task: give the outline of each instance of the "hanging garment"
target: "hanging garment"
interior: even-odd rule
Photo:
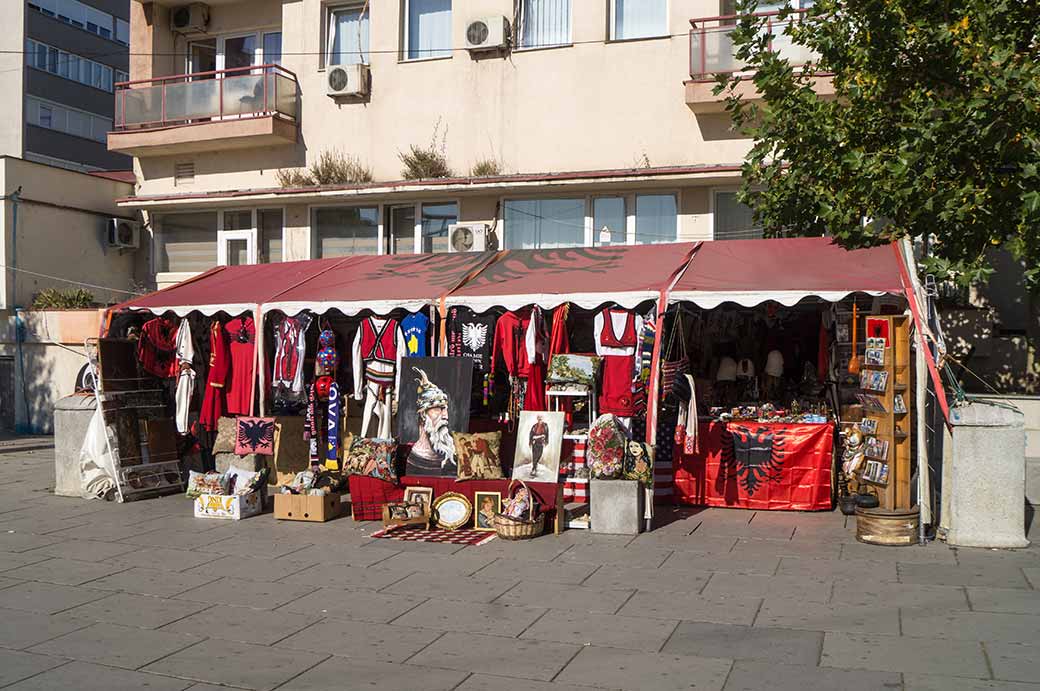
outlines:
[[[210,343],[211,349],[206,388],[199,423],[206,431],[215,431],[220,417],[224,415],[225,411],[226,384],[230,367],[230,361],[225,332],[219,321],[214,320],[210,327]]]
[[[325,466],[330,470],[338,470],[340,453],[339,443],[340,439],[339,428],[341,413],[341,398],[338,383],[334,382],[329,386],[328,400]]]
[[[491,361],[493,337],[496,333],[496,317],[491,313],[477,315],[467,307],[453,307],[448,311],[446,328],[447,340],[447,356],[466,357],[472,359],[475,372],[489,373],[491,369]]]
[[[527,352],[526,339],[527,330],[530,325],[530,314],[522,315],[512,312],[507,312],[497,320],[492,347],[492,364],[494,369],[501,362],[510,376],[527,378],[530,361]]]
[[[545,382],[548,359],[548,352],[549,342],[544,319],[540,307],[534,306],[531,313],[531,317],[525,337],[525,344],[529,362],[527,384],[524,399],[523,409],[530,411],[542,411],[547,410],[547,405],[545,393]]]
[[[284,317],[275,328],[275,354],[273,362],[271,383],[276,395],[290,395],[298,397],[304,393],[304,379],[303,374],[306,351],[306,333],[311,318],[305,314],[298,317]]]
[[[142,368],[147,373],[160,378],[172,378],[177,375],[178,365],[176,350],[176,342],[178,331],[178,321],[164,317],[158,317],[146,322],[142,327],[137,349],[138,358]]]
[[[637,411],[633,395],[632,378],[638,334],[642,329],[642,318],[625,310],[615,310],[605,309],[596,316],[594,324],[596,353],[603,358],[601,390],[598,401],[598,411],[601,415],[609,413],[625,418],[633,416]]]
[[[188,420],[195,384],[196,373],[192,366],[194,355],[194,349],[190,327],[187,318],[181,322],[177,333],[176,350],[176,357],[178,368],[177,380],[175,392],[175,421],[177,432],[181,434],[187,434],[189,430]]]
[[[547,360],[551,362],[553,356],[561,354],[570,354],[570,347],[567,329],[567,321],[569,314],[569,303],[565,303],[554,310],[553,317],[553,321],[550,335]]]
[[[407,349],[403,335],[396,320],[368,317],[362,323],[355,336],[352,351],[355,396],[359,401],[363,396],[364,384],[376,384],[379,390],[378,396],[381,401],[389,389],[396,391],[400,375],[400,361]]]
[[[256,338],[254,322],[250,315],[230,320],[224,327],[227,339],[231,364],[227,385],[226,412],[230,415],[250,415],[252,411],[252,388],[256,355],[255,344]]]
[[[406,347],[406,356],[411,357],[427,357],[429,352],[428,345],[428,332],[430,321],[426,314],[420,313],[410,314],[400,321]]]

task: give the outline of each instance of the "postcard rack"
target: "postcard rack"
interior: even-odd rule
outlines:
[[[865,316],[862,323],[865,345],[860,374],[860,392],[857,396],[863,407],[864,418],[861,426],[865,433],[865,462],[855,478],[862,490],[871,486],[876,488],[882,510],[910,510],[911,450],[910,427],[912,399],[910,388],[911,372],[911,358],[909,336],[909,318],[904,316]]]
[[[92,338],[85,341],[85,349],[92,378],[97,409],[101,412],[105,430],[105,442],[113,464],[117,498],[122,502],[181,491],[184,487],[173,422],[163,402],[163,388],[154,388],[159,380],[141,376],[137,366],[135,342],[124,339],[102,339]]]

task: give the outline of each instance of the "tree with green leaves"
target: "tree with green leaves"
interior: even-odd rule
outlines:
[[[925,271],[966,284],[985,280],[993,271],[986,259],[992,248],[1004,248],[1025,264],[1027,282],[1040,289],[1040,5],[1034,0],[819,0],[803,15],[787,8],[774,17],[754,16],[757,0],[741,0],[732,36],[738,56],[758,91],[760,100],[740,99],[735,87],[748,76],[719,75],[716,93],[725,95],[735,127],[755,141],[743,165],[741,200],[751,206],[767,235],[829,235],[846,248],[870,247],[900,237],[931,240]],[[780,33],[815,53],[808,65],[793,64],[775,47]],[[816,85],[829,78],[834,95],[818,95]]]

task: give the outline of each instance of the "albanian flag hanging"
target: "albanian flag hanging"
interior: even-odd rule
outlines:
[[[700,453],[684,455],[680,446],[676,448],[675,495],[678,503],[763,510],[831,510],[831,472],[833,445],[833,426],[825,424],[800,424],[741,422],[700,423]]]

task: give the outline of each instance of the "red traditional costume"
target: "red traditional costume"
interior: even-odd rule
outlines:
[[[178,330],[178,321],[164,317],[157,317],[146,322],[142,327],[137,350],[138,359],[144,371],[159,378],[171,378],[177,376],[178,370],[178,363],[176,355],[176,341]]]
[[[256,337],[253,317],[246,316],[231,320],[224,326],[230,355],[230,375],[227,381],[226,412],[230,415],[252,415],[252,400],[254,368],[256,356]]]
[[[360,328],[360,358],[364,365],[364,374],[365,382],[379,385],[380,399],[384,397],[385,391],[395,385],[399,334],[398,322],[393,319],[386,319],[380,328],[371,317],[363,321]],[[373,367],[373,363],[381,363],[384,367]]]
[[[225,386],[228,377],[230,362],[223,326],[215,319],[210,326],[210,341],[211,351],[205,392],[199,422],[203,429],[210,431],[216,430],[219,418],[224,414],[225,404]]]
[[[595,340],[597,353],[603,358],[601,389],[598,402],[598,410],[599,414],[610,413],[622,417],[630,417],[635,414],[636,408],[632,387],[634,360],[642,319],[633,313],[623,310],[614,310],[604,309],[595,320],[596,336]]]

